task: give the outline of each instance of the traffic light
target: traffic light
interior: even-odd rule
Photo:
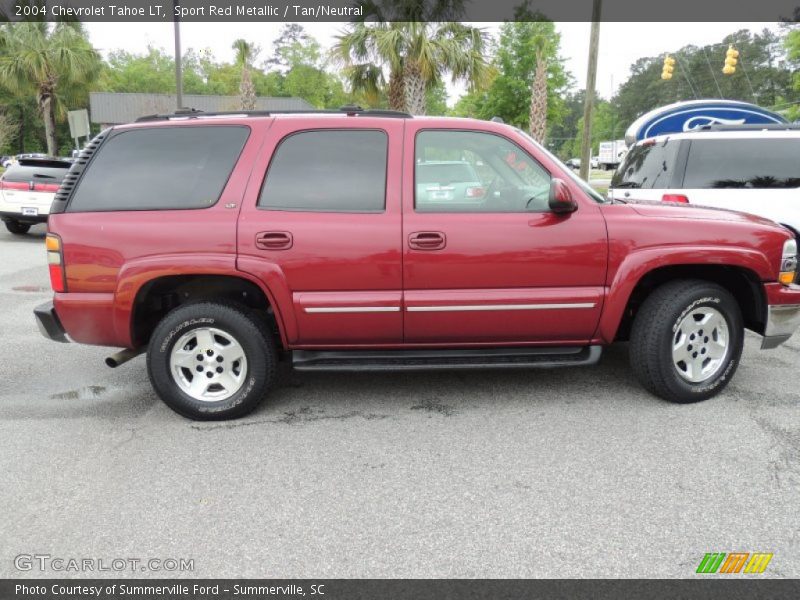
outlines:
[[[724,62],[724,66],[722,72],[727,75],[731,75],[735,72],[737,63],[738,63],[739,51],[735,49],[731,44],[726,52],[726,58]]]
[[[661,77],[664,80],[668,80],[672,78],[675,64],[675,59],[668,55],[664,58],[664,62]]]

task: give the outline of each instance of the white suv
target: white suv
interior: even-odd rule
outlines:
[[[633,146],[614,175],[608,193],[609,198],[620,200],[635,199],[680,202],[727,209],[759,215],[789,227],[800,240],[800,125],[740,125],[736,126],[708,126],[699,130],[665,135],[640,141]]]
[[[9,232],[20,235],[26,233],[34,223],[46,222],[54,196],[71,165],[70,161],[53,158],[24,158],[11,165],[0,177],[0,218],[4,223]]]

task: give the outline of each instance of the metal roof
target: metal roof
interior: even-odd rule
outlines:
[[[90,118],[93,123],[110,124],[130,123],[143,116],[156,114],[173,113],[176,107],[176,94],[90,92]],[[183,94],[183,106],[207,112],[237,111],[241,108],[239,96],[194,95]],[[313,106],[304,100],[296,97],[256,97],[255,109],[263,111],[300,110],[314,110]]]

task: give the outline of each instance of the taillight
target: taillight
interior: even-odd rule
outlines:
[[[48,233],[45,240],[51,286],[54,292],[66,292],[66,278],[63,257],[63,252],[60,237],[54,234]]]
[[[689,199],[686,195],[678,194],[664,194],[661,201],[666,202],[689,203]]]
[[[60,186],[59,184],[40,184],[38,183],[33,185],[33,191],[40,192],[49,192],[53,193],[57,192]]]
[[[481,187],[469,187],[466,189],[465,196],[468,198],[483,198],[486,192],[485,188]]]
[[[0,190],[23,191],[30,191],[30,184],[23,182],[14,182],[4,181],[0,180]]]

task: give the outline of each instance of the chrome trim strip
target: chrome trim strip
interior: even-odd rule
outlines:
[[[405,308],[409,312],[440,312],[463,311],[490,311],[513,310],[545,310],[568,309],[585,309],[595,307],[595,303],[553,303],[551,304],[504,304],[482,305],[451,305],[429,306],[409,306]]]
[[[367,313],[390,312],[400,312],[400,307],[396,306],[342,306],[340,307],[305,307],[304,310],[307,313]]]

